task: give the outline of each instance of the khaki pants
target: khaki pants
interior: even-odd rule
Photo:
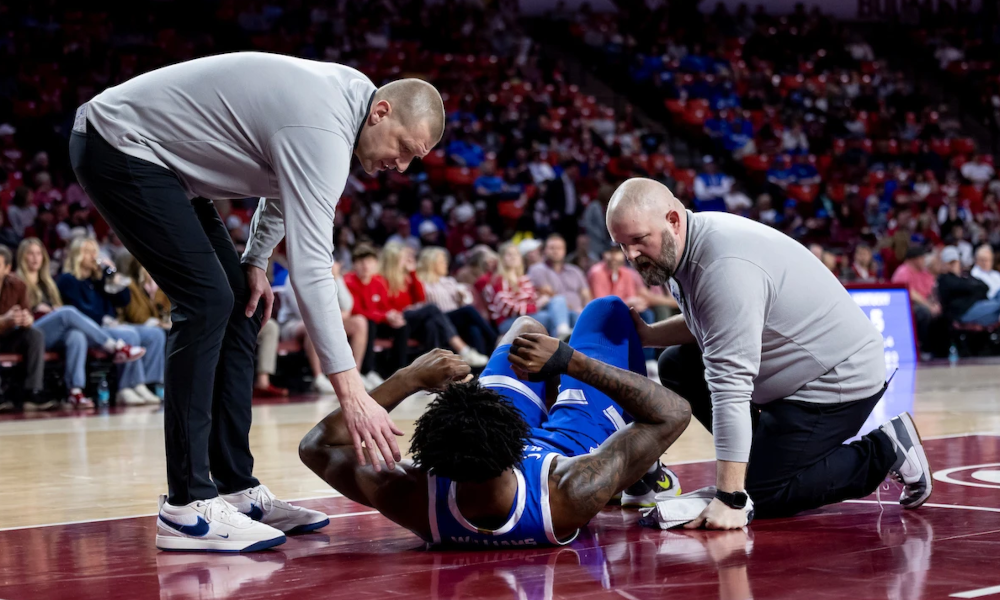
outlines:
[[[277,357],[277,353],[279,341],[280,328],[276,321],[272,317],[262,328],[258,335],[256,372],[271,375],[276,374]]]

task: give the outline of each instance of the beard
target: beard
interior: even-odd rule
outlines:
[[[634,266],[647,286],[658,286],[663,284],[674,275],[677,265],[676,246],[668,231],[664,230],[661,235],[661,246],[659,255],[655,260],[645,256],[640,256],[636,258]]]

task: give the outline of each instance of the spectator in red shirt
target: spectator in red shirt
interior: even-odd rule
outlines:
[[[389,351],[389,366],[392,373],[407,365],[408,342],[410,335],[410,327],[401,311],[392,308],[389,302],[389,291],[385,278],[378,274],[378,257],[374,248],[364,243],[357,245],[352,253],[353,271],[344,275],[344,280],[354,300],[354,313],[366,317],[369,322],[369,336],[392,339],[392,346]],[[368,351],[360,370],[369,373],[375,369],[375,352]]]
[[[423,284],[415,274],[416,262],[414,251],[408,246],[397,243],[389,243],[383,248],[380,263],[380,272],[387,284],[389,306],[393,309],[402,312],[403,317],[410,326],[410,336],[421,344],[423,351],[428,351],[434,348],[451,349],[462,357],[471,367],[485,367],[489,359],[469,346],[459,335],[455,327],[438,306],[427,301]]]
[[[489,308],[491,317],[501,334],[506,333],[518,316],[530,315],[544,325],[551,335],[567,335],[571,330],[569,324],[569,311],[564,298],[557,296],[539,295],[525,272],[523,259],[517,245],[510,241],[500,246],[500,260],[497,274],[493,275],[483,289],[483,294]]]
[[[892,283],[906,286],[909,291],[914,320],[916,324],[918,340],[922,350],[927,347],[927,336],[932,320],[941,314],[941,306],[934,297],[935,285],[935,276],[927,269],[927,262],[929,254],[924,247],[915,246],[908,249],[906,253],[904,263],[897,268],[891,279]]]
[[[588,272],[587,277],[594,299],[609,296],[616,296],[638,311],[643,312],[648,308],[648,304],[640,294],[639,283],[630,273],[631,268],[625,265],[625,258],[620,248],[612,247],[604,252],[603,260],[592,267]]]

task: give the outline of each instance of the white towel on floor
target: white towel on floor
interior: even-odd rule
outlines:
[[[716,486],[708,486],[686,494],[658,499],[654,507],[643,510],[640,524],[644,526],[663,529],[669,529],[681,526],[697,518],[715,496]]]
[[[716,493],[716,486],[709,486],[678,496],[657,496],[656,506],[643,510],[640,524],[647,527],[658,528],[665,530],[682,526],[698,517],[714,498]],[[754,510],[752,499],[748,499],[747,506],[743,509],[747,516],[747,526],[753,520]]]

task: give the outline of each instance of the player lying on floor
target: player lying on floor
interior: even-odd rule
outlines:
[[[663,479],[678,494],[679,487],[660,465],[659,458],[686,428],[691,417],[688,402],[647,378],[641,346],[627,306],[617,298],[603,298],[587,304],[567,345],[547,336],[543,325],[525,316],[517,320],[495,351],[478,381],[458,382],[469,374],[469,367],[453,354],[439,349],[424,355],[374,390],[371,396],[389,412],[405,398],[420,390],[442,390],[417,421],[411,445],[412,461],[402,461],[394,470],[377,472],[369,465],[361,466],[340,411],[334,411],[307,434],[300,444],[300,458],[314,472],[349,499],[371,507],[429,542],[470,546],[529,546],[566,544],[618,493],[646,477]],[[556,395],[556,382],[521,381],[515,374],[510,361],[528,369],[562,376],[556,401],[550,406],[542,399]]]

